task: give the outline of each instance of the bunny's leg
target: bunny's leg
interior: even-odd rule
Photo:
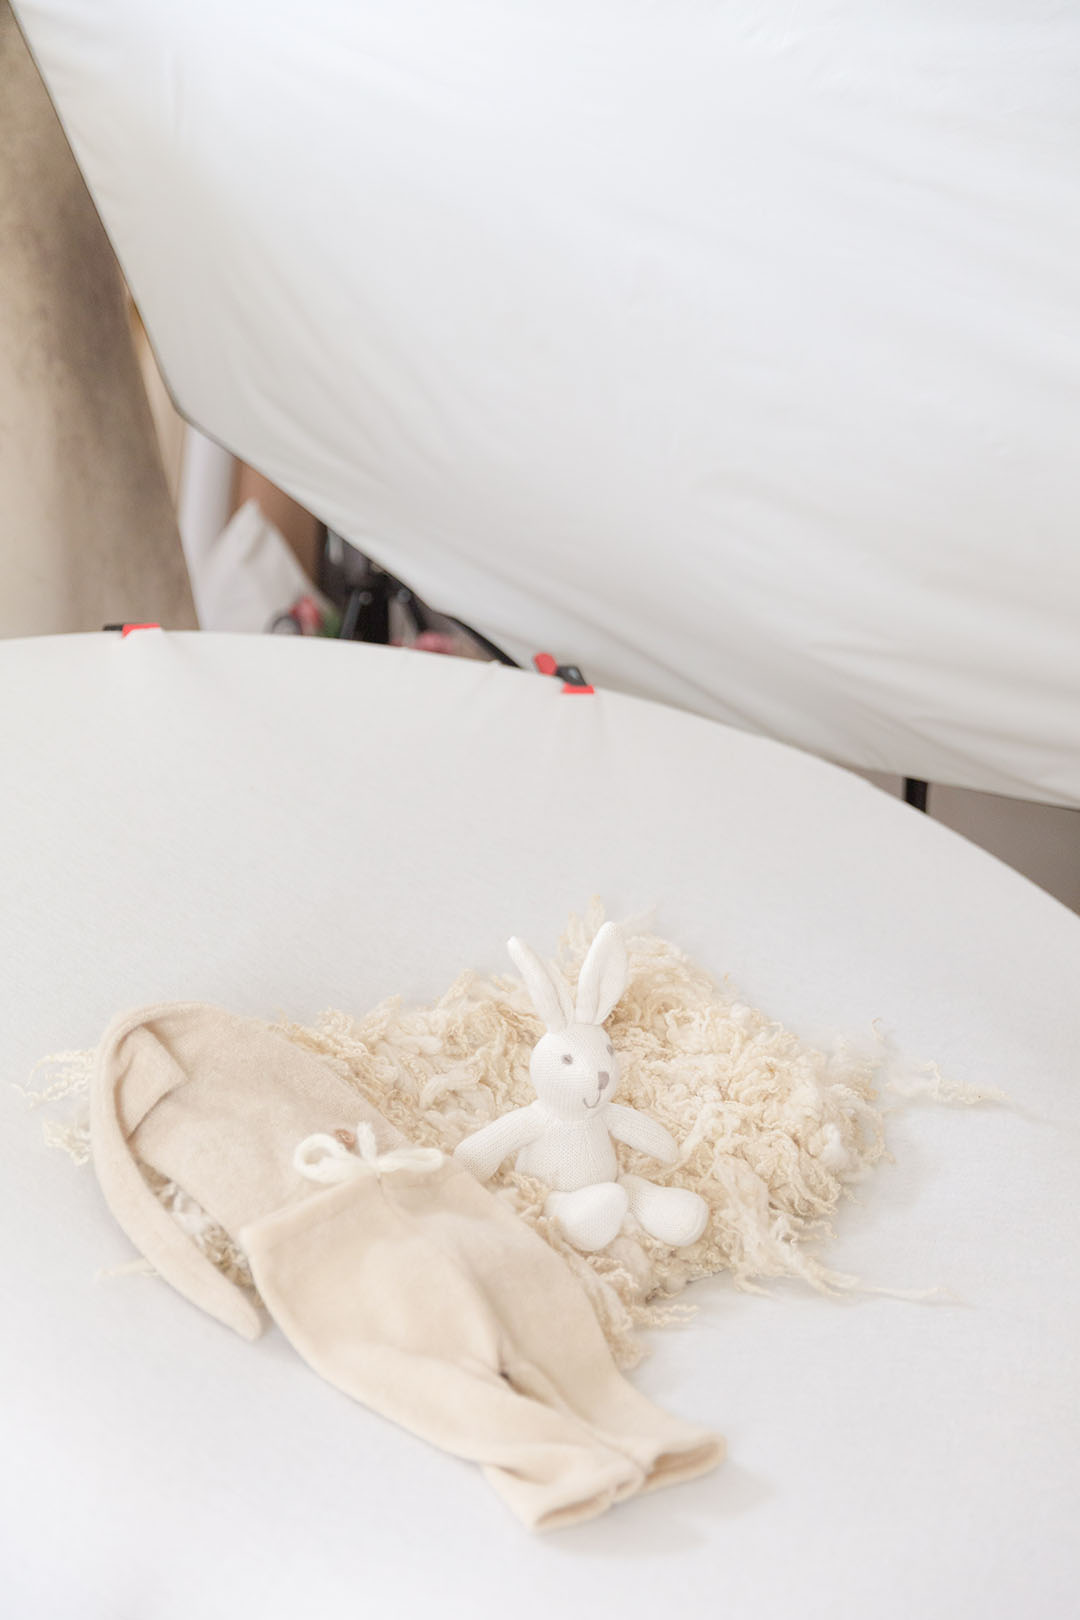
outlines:
[[[624,1175],[620,1182],[627,1193],[631,1212],[650,1236],[673,1247],[683,1247],[696,1242],[703,1234],[708,1218],[708,1207],[704,1199],[689,1189],[660,1186],[634,1175]]]
[[[605,1248],[618,1234],[629,1208],[629,1194],[617,1182],[600,1182],[569,1192],[552,1192],[545,1203],[545,1213],[554,1217],[563,1233],[575,1247],[585,1252],[594,1252]]]

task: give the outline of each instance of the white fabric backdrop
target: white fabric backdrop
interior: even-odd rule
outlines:
[[[839,1304],[784,1287],[771,1300],[737,1295],[721,1281],[692,1290],[702,1312],[689,1328],[654,1334],[654,1356],[635,1376],[654,1397],[728,1434],[731,1460],[710,1479],[628,1504],[592,1526],[531,1542],[475,1472],[350,1403],[311,1374],[276,1335],[244,1345],[155,1280],[94,1281],[96,1270],[129,1257],[89,1174],[46,1148],[14,1088],[0,1085],[0,1578],[4,1612],[37,1620],[296,1620],[296,1616],[611,1617],[762,1620],[1073,1620],[1080,1574],[1078,1449],[1080,920],[969,844],[854,777],[781,746],[621,696],[563,697],[557,682],[489,666],[331,641],[145,633],[0,644],[0,1075],[20,1081],[42,1052],[92,1043],[122,1004],[202,997],[250,1014],[312,1017],[327,1004],[362,1010],[392,991],[427,1000],[467,965],[500,970],[511,931],[549,952],[568,912],[597,890],[619,916],[659,902],[658,927],[805,1037],[864,1031],[879,1017],[908,1052],[937,1058],[954,1077],[1009,1090],[1014,1111],[917,1109],[891,1123],[895,1155],[844,1213],[832,1259],[882,1286],[951,1288],[963,1303],[933,1308],[870,1298]]]
[[[272,0],[17,0],[29,33],[183,410],[446,610],[468,618],[523,658],[548,648],[607,684],[659,697],[860,765],[1021,796],[1080,804],[1080,282],[1080,13],[1046,0],[731,0],[524,0]]]

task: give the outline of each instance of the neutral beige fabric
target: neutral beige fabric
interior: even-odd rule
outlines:
[[[0,636],[99,629],[104,622],[150,619],[178,629],[196,624],[182,552],[112,251],[53,109],[6,1],[0,0]]]
[[[259,1023],[191,1004],[147,1009],[115,1023],[102,1042],[93,1083],[91,1127],[95,1167],[112,1211],[137,1246],[180,1291],[249,1338],[262,1325],[254,1301],[212,1266],[154,1198],[135,1160],[182,1186],[243,1247],[261,1300],[298,1351],[336,1387],[456,1455],[475,1460],[523,1523],[545,1529],[591,1517],[627,1495],[704,1473],[720,1460],[723,1445],[713,1434],[665,1414],[619,1375],[587,1297],[562,1260],[505,1204],[449,1159],[436,1170],[369,1174],[317,1191],[295,1168],[292,1155],[305,1136],[371,1123],[380,1153],[404,1140],[325,1063]]]

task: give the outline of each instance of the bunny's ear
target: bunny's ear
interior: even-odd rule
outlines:
[[[573,1007],[568,989],[560,973],[546,964],[521,940],[515,937],[508,941],[509,954],[521,973],[536,1009],[549,1031],[561,1031],[573,1021]]]
[[[579,1023],[602,1024],[619,1000],[626,986],[629,970],[625,946],[620,928],[610,920],[602,926],[595,937],[584,960],[578,982],[576,1018]]]

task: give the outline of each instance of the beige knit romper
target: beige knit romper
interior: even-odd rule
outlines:
[[[476,1460],[513,1511],[530,1527],[547,1529],[593,1516],[627,1495],[701,1474],[721,1460],[721,1440],[655,1407],[619,1374],[586,1296],[560,1257],[504,1204],[450,1159],[433,1167],[364,1168],[335,1185],[315,1186],[293,1161],[299,1144],[313,1134],[355,1130],[358,1121],[372,1126],[380,1155],[401,1148],[404,1139],[329,1066],[267,1027],[208,1006],[181,1003],[144,1009],[117,1020],[101,1042],[92,1090],[92,1143],[95,1168],[110,1209],[139,1250],[186,1297],[247,1338],[257,1338],[265,1323],[255,1300],[216,1269],[153,1196],[137,1160],[175,1182],[233,1237],[246,1255],[261,1301],[302,1357],[343,1392],[458,1456]]]

